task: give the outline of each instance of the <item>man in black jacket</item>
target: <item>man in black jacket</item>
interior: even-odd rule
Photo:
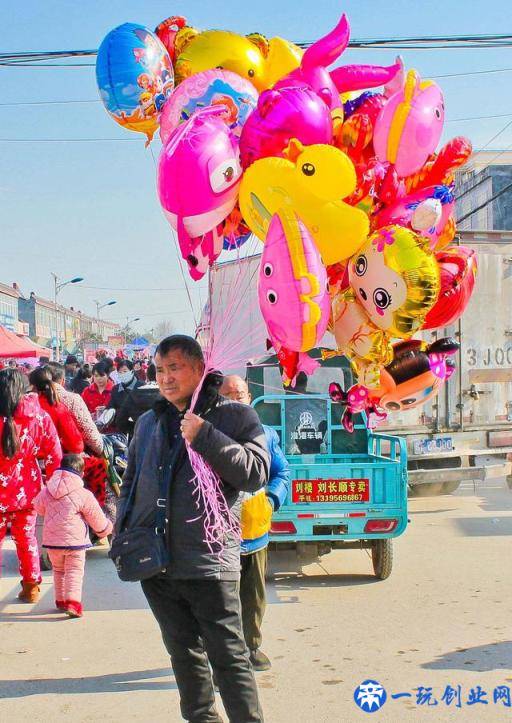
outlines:
[[[115,430],[131,436],[135,425],[127,420],[122,420],[120,427],[119,422],[122,408],[127,401],[130,392],[143,386],[143,382],[138,380],[133,370],[133,364],[129,359],[124,359],[120,361],[117,369],[119,382],[113,389],[107,408],[115,410],[116,414],[112,423],[112,428]]]
[[[153,408],[155,403],[160,397],[160,392],[156,380],[156,370],[155,366],[152,362],[147,369],[147,383],[141,382],[142,385],[128,391],[122,404],[115,417],[115,426],[118,431],[129,436],[131,438],[134,428],[136,422],[141,415]]]
[[[193,412],[189,409],[191,397],[203,378],[204,362],[199,344],[189,336],[173,335],[160,342],[155,355],[158,385],[163,399],[138,419],[129,452],[129,460],[123,483],[119,511],[120,519],[132,485],[137,484],[133,504],[128,516],[128,526],[154,526],[158,499],[161,474],[168,476],[167,515],[166,531],[171,561],[166,571],[142,582],[143,591],[160,626],[164,643],[169,653],[180,694],[182,718],[193,723],[222,723],[217,712],[208,660],[212,665],[223,702],[231,723],[260,723],[263,719],[254,678],[241,628],[239,592],[240,562],[240,534],[226,534],[219,549],[210,550],[205,540],[202,511],[194,494],[193,472],[185,446],[185,440],[210,466],[222,481],[222,493],[231,512],[239,519],[241,491],[254,492],[267,483],[270,461],[263,430],[254,409],[220,397],[217,390],[223,378],[212,373],[206,377]]]

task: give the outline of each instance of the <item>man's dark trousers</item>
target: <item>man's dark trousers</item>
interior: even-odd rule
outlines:
[[[175,580],[163,573],[142,582],[142,588],[160,628],[165,646],[170,655],[173,669],[180,694],[182,717],[191,723],[221,723],[221,719],[216,710],[213,686],[208,660],[212,665],[223,703],[231,723],[263,723],[263,717],[259,704],[255,680],[241,628],[240,615],[239,581],[221,581],[213,579]]]
[[[261,628],[266,606],[266,595],[265,580],[267,565],[267,547],[252,553],[241,556],[241,571],[240,594],[242,609],[242,619],[244,636],[246,643],[250,650],[257,650],[261,645],[262,639]]]

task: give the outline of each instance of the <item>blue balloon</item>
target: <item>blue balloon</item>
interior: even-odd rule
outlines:
[[[171,60],[165,47],[153,32],[141,25],[130,23],[126,23],[109,32],[99,47],[96,64],[96,77],[101,99],[107,111],[116,122],[128,129],[144,133],[150,141],[159,124],[158,115],[174,87],[174,75]]]

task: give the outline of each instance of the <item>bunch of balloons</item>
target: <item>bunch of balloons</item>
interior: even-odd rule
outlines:
[[[463,137],[454,138],[437,151],[444,124],[444,97],[436,82],[421,79],[415,70],[406,71],[400,58],[391,66],[344,65],[328,70],[345,51],[351,33],[344,14],[334,29],[304,51],[281,37],[268,39],[257,32],[245,37],[228,31],[195,29],[179,16],[162,21],[154,33],[140,25],[125,24],[109,33],[99,49],[97,64],[98,85],[107,110],[125,128],[145,133],[149,141],[159,127],[162,146],[158,166],[157,188],[163,211],[177,235],[180,250],[193,280],[200,280],[225,248],[237,248],[253,233],[264,243],[258,289],[260,307],[283,371],[284,384],[294,384],[298,372],[313,373],[317,364],[306,353],[321,343],[327,329],[333,332],[337,347],[332,353],[348,356],[358,376],[358,386],[345,391],[332,384],[331,395],[344,405],[344,425],[350,430],[354,412],[366,411],[371,424],[382,420],[387,412],[417,406],[433,396],[452,372],[456,341],[443,338],[430,347],[412,338],[419,330],[441,328],[455,322],[465,310],[475,285],[476,259],[472,250],[454,244],[454,173],[471,157],[471,143]]]

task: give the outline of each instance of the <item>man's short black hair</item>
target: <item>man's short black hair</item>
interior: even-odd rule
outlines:
[[[120,359],[118,364],[117,365],[117,370],[118,370],[123,367],[125,367],[130,371],[134,370],[133,369],[133,364],[130,359],[126,359],[122,358],[124,359]]]
[[[204,356],[200,344],[193,338],[187,335],[175,334],[163,339],[157,346],[155,353],[163,356],[174,350],[178,350],[182,352],[184,356],[199,362],[204,363]]]
[[[69,355],[68,355],[65,361],[65,364],[68,365],[76,365],[78,364],[78,360],[76,356],[71,354]]]
[[[60,465],[61,469],[69,470],[74,472],[81,476],[83,475],[84,469],[84,461],[81,455],[77,454],[64,454]]]
[[[53,381],[59,383],[65,376],[65,369],[63,365],[59,363],[54,361],[50,361],[46,366],[49,368]]]

